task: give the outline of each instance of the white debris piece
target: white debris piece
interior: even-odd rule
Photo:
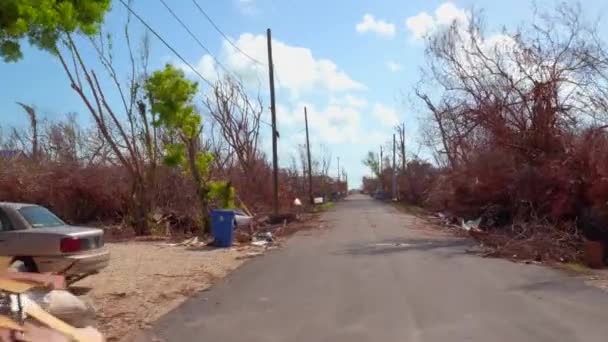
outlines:
[[[273,243],[275,241],[271,232],[261,232],[256,234],[252,237],[252,241],[251,244],[257,246],[267,246]]]
[[[295,198],[293,203],[295,207],[296,206],[301,206],[302,204],[302,203],[299,198]]]
[[[40,289],[33,289],[25,294],[26,297],[39,305],[43,309],[54,316],[77,328],[83,328],[91,325],[95,320],[95,311],[93,307],[71,293],[65,290],[56,290],[48,291]]]
[[[464,230],[470,231],[471,229],[476,230],[477,230],[481,221],[481,217],[478,218],[474,220],[465,221],[463,220],[461,225]]]

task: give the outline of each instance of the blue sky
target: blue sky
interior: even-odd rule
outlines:
[[[452,20],[465,20],[471,8],[483,9],[488,33],[499,32],[502,26],[513,27],[531,18],[531,0],[483,1],[324,0],[225,0],[219,1],[197,0],[217,24],[245,52],[266,64],[265,29],[271,27],[273,34],[276,72],[278,120],[281,137],[279,143],[281,165],[288,165],[290,155],[295,155],[295,146],[304,141],[303,106],[308,106],[313,154],[322,143],[332,152],[334,159],[332,170],[336,171],[335,157],[340,156],[342,166],[347,170],[352,186],[357,186],[362,176],[369,173],[360,162],[367,152],[390,140],[394,124],[403,121],[407,124],[410,151],[418,151],[418,119],[422,114],[419,107],[408,100],[412,87],[419,79],[419,69],[424,63],[424,47],[419,37]],[[76,112],[83,125],[91,124],[90,117],[80,100],[70,88],[58,62],[48,54],[25,46],[25,58],[18,63],[6,64],[0,62],[0,126],[25,126],[26,117],[15,101],[33,104],[41,114],[51,120],[63,117],[68,112]],[[191,0],[166,0],[171,7],[228,69],[243,76],[251,93],[259,91],[268,107],[267,71],[231,48],[198,11]],[[132,7],[178,51],[205,76],[213,79],[221,71],[198,45],[186,33],[158,0],[134,0]],[[126,17],[126,10],[118,1],[114,1],[112,10],[107,16],[105,29],[114,34],[117,57],[123,52],[120,31]],[[182,63],[161,43],[152,37],[151,68],[158,68],[167,62]],[[603,15],[608,9],[608,2],[597,0],[583,0],[585,11],[590,16]],[[263,147],[269,152],[270,134],[268,126],[263,126]],[[133,23],[135,38],[143,32],[140,23]],[[540,7],[554,5],[554,1],[537,1]],[[85,48],[85,58],[94,60],[93,52]],[[602,32],[608,34],[607,25],[601,24]],[[264,118],[269,121],[268,110]]]

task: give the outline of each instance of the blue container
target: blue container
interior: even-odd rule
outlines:
[[[211,214],[211,223],[212,233],[214,241],[215,246],[220,247],[228,247],[232,246],[235,215],[234,210],[213,210]]]

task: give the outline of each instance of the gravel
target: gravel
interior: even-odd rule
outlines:
[[[178,246],[160,242],[124,242],[105,245],[110,249],[111,257],[110,265],[100,273],[84,279],[74,284],[71,289],[74,293],[82,295],[84,300],[90,301],[96,310],[98,327],[109,341],[115,340],[138,328],[144,328],[164,314],[170,311],[192,295],[209,287],[217,280],[225,276],[245,261],[242,256],[257,252],[263,249],[247,246],[235,247],[228,249],[218,249],[202,246],[198,247]]]

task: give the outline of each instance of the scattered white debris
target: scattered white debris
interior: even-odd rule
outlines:
[[[302,204],[302,203],[299,198],[295,198],[293,204],[296,206],[301,206]]]
[[[257,246],[267,246],[273,243],[275,241],[271,232],[259,232],[252,237],[252,241],[251,244]]]
[[[83,328],[95,323],[95,310],[90,304],[85,302],[71,293],[65,290],[54,290],[50,291],[39,289],[34,289],[24,294],[28,299],[37,304],[50,314],[77,328]]]
[[[472,229],[475,230],[477,230],[481,221],[481,217],[478,218],[474,220],[470,220],[465,222],[464,220],[462,221],[461,226],[464,230],[469,231]]]
[[[263,255],[263,253],[261,252],[253,252],[238,256],[237,255],[236,259],[239,260],[252,258]]]

